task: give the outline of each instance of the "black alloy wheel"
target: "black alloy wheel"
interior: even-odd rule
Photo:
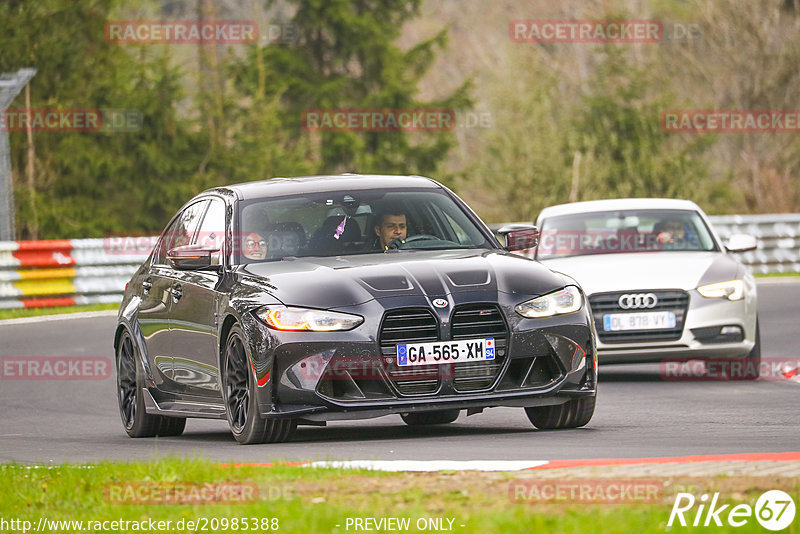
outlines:
[[[147,413],[143,398],[140,393],[143,388],[143,375],[138,360],[136,348],[128,331],[122,333],[118,343],[117,354],[117,387],[120,415],[127,434],[131,437],[179,436],[183,433],[187,418],[165,416]]]
[[[273,443],[288,441],[296,428],[296,422],[290,419],[265,419],[259,414],[255,395],[256,385],[254,374],[251,368],[250,359],[246,351],[243,332],[238,325],[234,325],[230,331],[225,345],[223,371],[223,391],[227,418],[232,433],[237,441],[242,444]]]

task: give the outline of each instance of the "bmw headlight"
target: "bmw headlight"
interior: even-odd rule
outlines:
[[[562,289],[536,298],[517,305],[514,309],[521,315],[528,318],[537,318],[548,317],[556,315],[572,313],[580,310],[583,305],[583,298],[579,290],[576,286],[567,286]]]
[[[723,282],[709,284],[701,286],[697,288],[698,292],[704,297],[709,298],[726,298],[733,301],[744,299],[744,280],[733,280]]]
[[[306,331],[323,332],[351,330],[362,323],[364,319],[359,316],[344,313],[295,307],[277,306],[264,306],[254,313],[269,327],[277,330],[288,331]]]

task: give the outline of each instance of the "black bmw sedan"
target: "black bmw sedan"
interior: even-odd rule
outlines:
[[[114,337],[119,407],[124,428],[131,437],[180,435],[188,417],[227,419],[234,436],[241,444],[288,441],[297,425],[324,425],[327,420],[371,418],[398,413],[408,426],[452,423],[463,409],[470,415],[497,406],[523,407],[533,425],[541,429],[580,427],[588,423],[594,412],[597,382],[596,335],[584,294],[575,281],[511,251],[532,247],[539,232],[532,226],[516,225],[499,230],[507,242],[505,247],[465,203],[452,192],[431,179],[417,176],[342,175],[275,179],[210,189],[194,197],[171,219],[148,260],[136,271],[126,288]]]

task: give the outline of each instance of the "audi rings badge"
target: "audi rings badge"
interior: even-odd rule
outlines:
[[[629,294],[624,294],[619,297],[618,302],[621,309],[639,309],[654,308],[658,302],[657,296],[653,293],[633,293]]]

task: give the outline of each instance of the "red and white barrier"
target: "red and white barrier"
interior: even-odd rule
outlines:
[[[102,239],[86,239],[0,242],[0,308],[47,307],[119,302],[125,285],[135,270],[148,256],[157,238],[151,237],[130,238],[115,237]]]

